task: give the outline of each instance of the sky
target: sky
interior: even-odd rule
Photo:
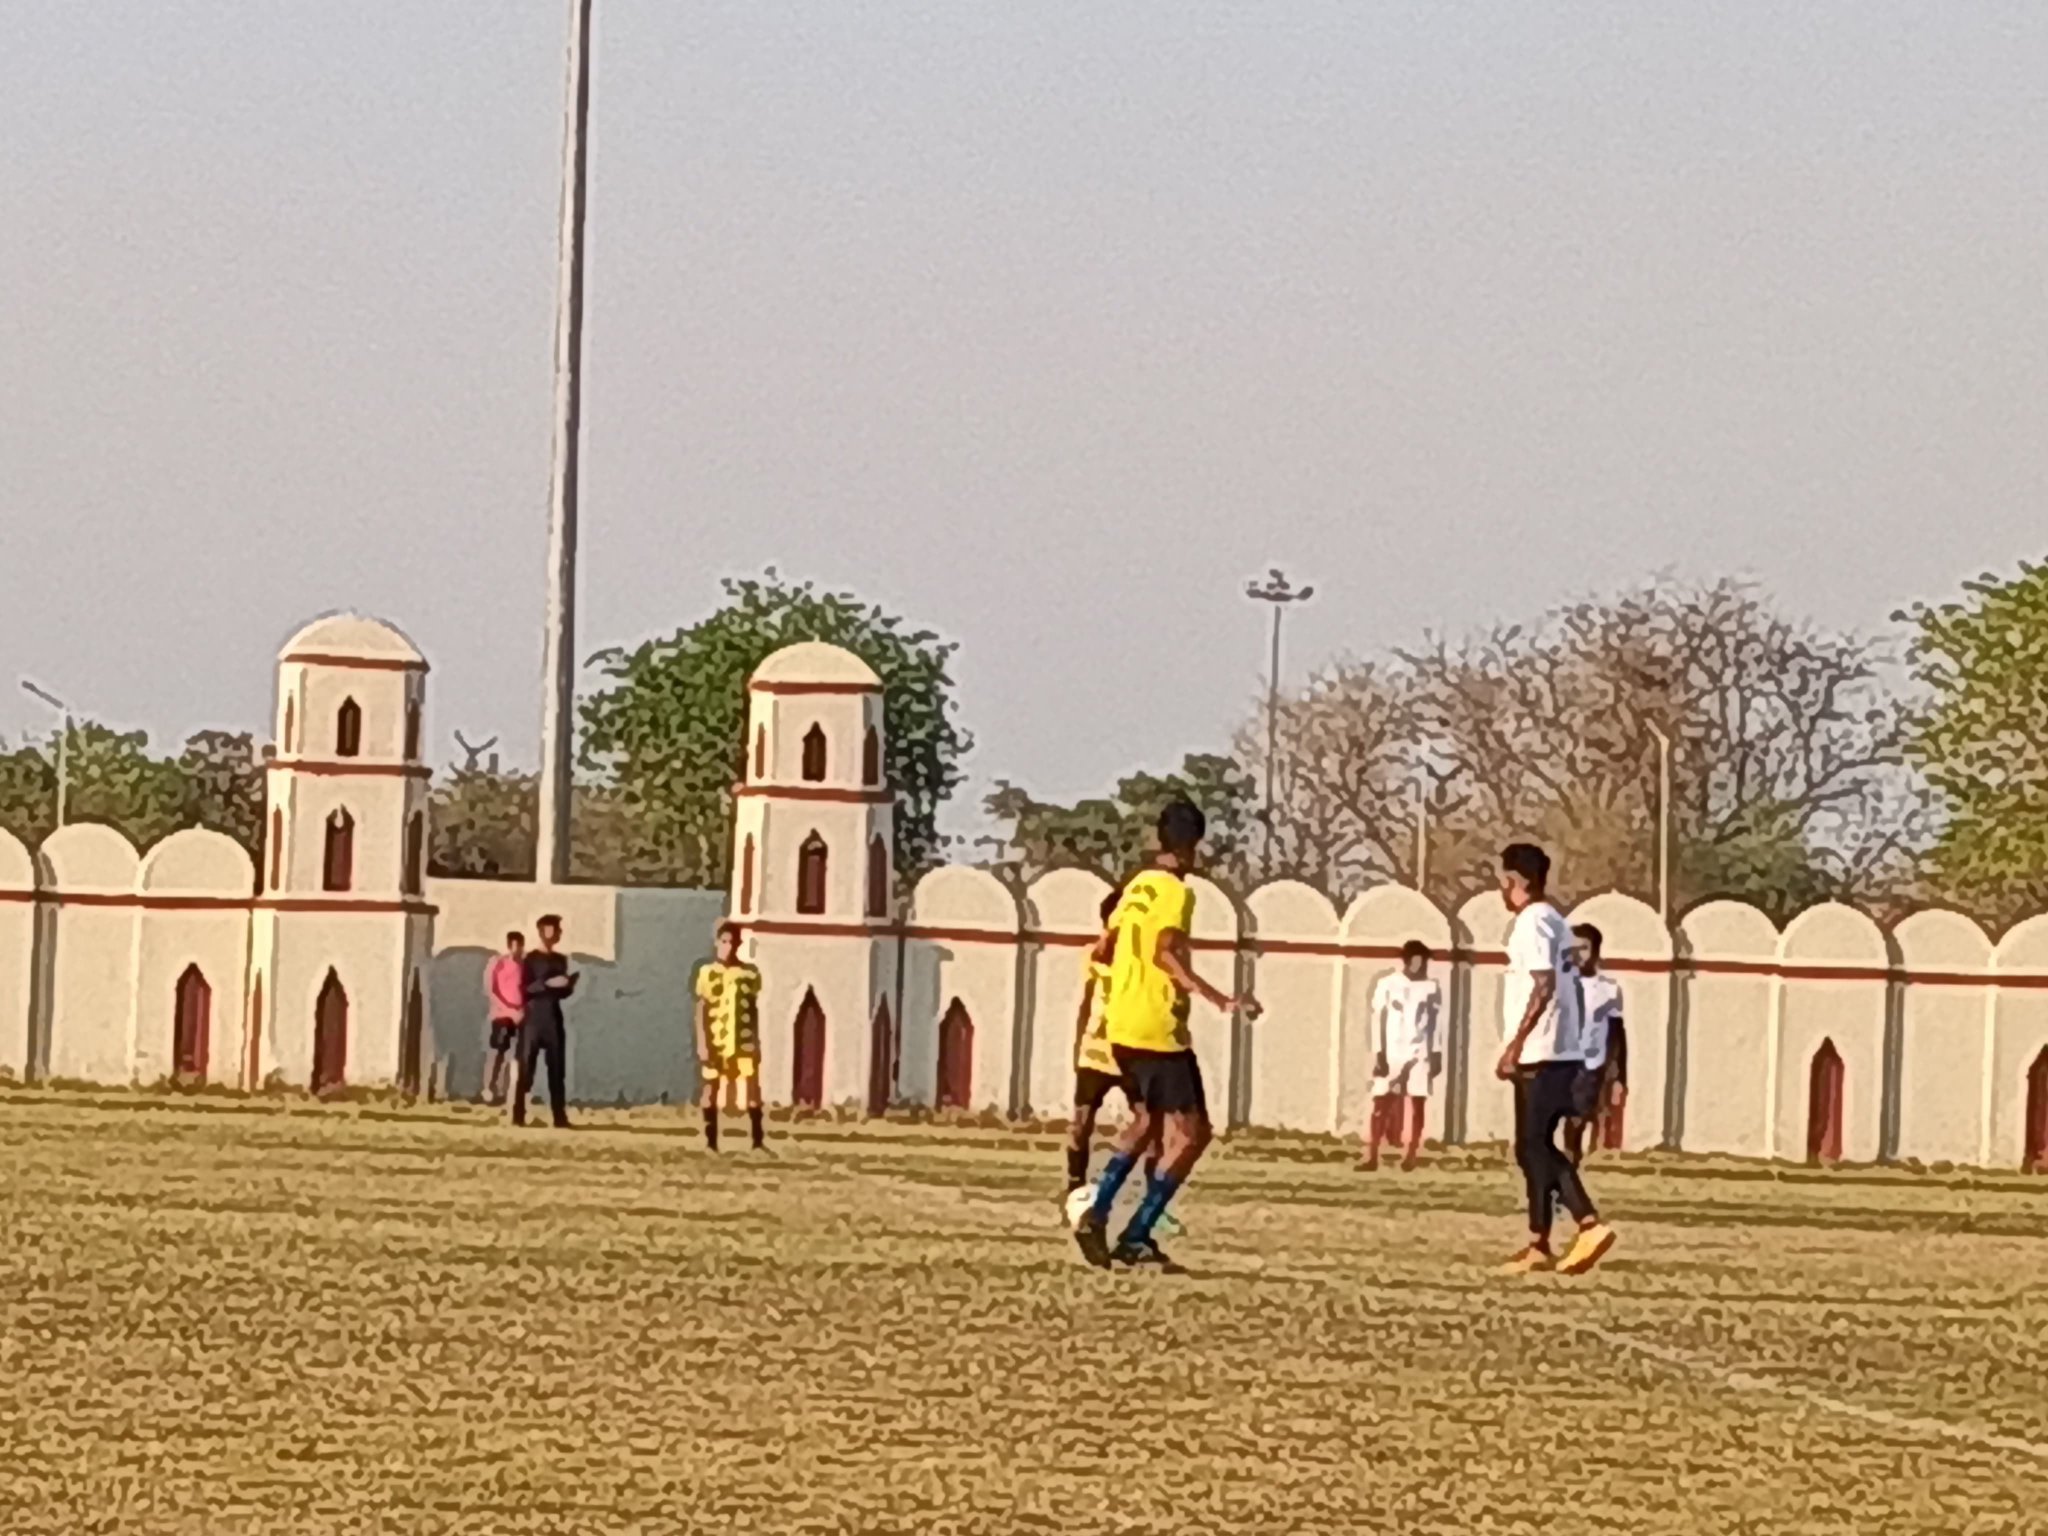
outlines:
[[[1318,593],[1289,619],[1286,675],[1652,578],[1751,575],[1797,615],[1855,630],[2044,551],[2048,444],[2048,8],[2035,3],[1467,4],[795,4],[596,0],[579,652],[666,634],[717,606],[720,578],[775,568],[874,600],[953,639],[974,796],[999,776],[1063,798],[1225,743],[1262,691],[1268,618],[1242,588],[1276,563]],[[193,728],[268,726],[275,647],[307,616],[352,607],[399,623],[433,660],[430,733],[444,762],[456,730],[530,763],[538,746],[565,3],[122,0],[40,7],[15,0],[0,73],[0,660],[92,715],[174,744]],[[48,713],[6,681],[0,736],[46,728]]]

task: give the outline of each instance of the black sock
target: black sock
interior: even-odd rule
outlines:
[[[764,1113],[762,1105],[750,1105],[748,1112],[752,1146],[758,1150],[764,1143]]]
[[[1084,1144],[1079,1146],[1070,1146],[1067,1150],[1067,1169],[1069,1190],[1079,1188],[1085,1183],[1090,1155],[1090,1148]]]
[[[708,1150],[716,1151],[718,1147],[719,1127],[719,1117],[717,1108],[713,1107],[702,1110],[703,1118],[705,1143]]]

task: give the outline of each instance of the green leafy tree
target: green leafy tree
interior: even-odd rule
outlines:
[[[184,782],[184,823],[207,827],[233,837],[260,865],[266,792],[264,760],[254,737],[248,732],[204,730],[189,737],[176,763]]]
[[[734,786],[743,778],[748,677],[775,650],[804,640],[836,644],[862,658],[882,680],[889,729],[885,734],[885,774],[897,794],[894,855],[899,878],[907,884],[938,863],[944,844],[936,825],[937,812],[962,779],[958,764],[972,742],[956,722],[949,661],[957,648],[849,595],[788,583],[771,568],[762,579],[727,579],[725,605],[709,617],[673,634],[594,658],[609,684],[583,702],[581,764],[603,790],[617,798],[605,808],[625,823],[624,863],[643,877],[720,889],[726,884]]]
[[[1934,894],[2002,924],[2048,907],[2048,658],[2048,562],[2024,563],[2015,577],[1983,576],[1965,585],[1963,598],[1942,605],[1920,605],[1896,616],[1915,627],[1909,656],[1929,699],[1912,720],[1908,746],[1912,759],[1945,802],[1946,822],[1927,860]]]
[[[433,784],[429,804],[429,873],[436,877],[530,880],[534,875],[538,794],[536,775],[470,765],[453,771]]]
[[[0,825],[33,850],[55,826],[56,773],[52,758],[31,742],[0,753]]]
[[[1188,799],[1203,809],[1209,826],[1203,855],[1207,873],[1240,890],[1248,884],[1259,822],[1257,792],[1253,779],[1229,756],[1191,753],[1175,773],[1135,773],[1120,780],[1109,798],[1085,799],[1068,805],[1038,800],[1014,784],[1002,780],[984,802],[985,812],[1003,828],[992,844],[991,866],[1013,883],[1027,883],[1051,869],[1079,866],[1115,882],[1143,864],[1154,849],[1154,826],[1160,809],[1175,799]]]

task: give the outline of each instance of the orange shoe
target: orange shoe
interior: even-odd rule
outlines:
[[[1554,1267],[1553,1257],[1548,1251],[1532,1245],[1524,1249],[1499,1268],[1498,1273],[1505,1275],[1524,1275],[1549,1271]]]
[[[1580,1229],[1571,1248],[1558,1268],[1559,1272],[1566,1275],[1579,1275],[1591,1270],[1608,1252],[1614,1245],[1617,1235],[1612,1228],[1601,1222],[1595,1221]]]

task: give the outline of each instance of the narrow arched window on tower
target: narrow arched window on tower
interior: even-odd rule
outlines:
[[[869,787],[877,787],[881,782],[882,775],[881,754],[881,743],[878,730],[871,726],[866,733],[863,752],[863,783]]]
[[[404,862],[404,895],[419,896],[423,889],[423,876],[425,825],[423,812],[416,811],[410,819],[407,829]]]
[[[867,885],[867,915],[871,918],[886,917],[888,910],[889,862],[888,849],[883,839],[878,835],[872,838],[868,852]]]
[[[353,858],[353,819],[345,809],[337,808],[326,821],[323,857],[323,889],[332,892],[344,892],[351,889]]]
[[[404,755],[407,762],[417,762],[420,756],[422,727],[421,703],[416,697],[408,700],[406,708]]]
[[[294,728],[295,724],[294,699],[288,694],[285,700],[282,737],[282,750],[287,753],[294,751]]]
[[[825,733],[820,725],[814,723],[802,741],[801,777],[807,782],[823,782],[827,775],[827,743]]]
[[[814,830],[800,848],[798,874],[797,911],[803,915],[820,915],[825,913],[829,856],[825,840]]]
[[[335,750],[337,756],[343,758],[353,758],[359,755],[361,747],[361,711],[353,697],[344,700],[336,715]]]
[[[758,781],[767,778],[767,738],[765,725],[757,727],[754,746],[753,767],[753,776]]]
[[[281,887],[284,832],[282,810],[273,810],[270,821],[269,886],[273,891]]]
[[[741,915],[750,914],[753,905],[756,847],[754,837],[750,833],[743,840],[741,879],[738,909]]]

